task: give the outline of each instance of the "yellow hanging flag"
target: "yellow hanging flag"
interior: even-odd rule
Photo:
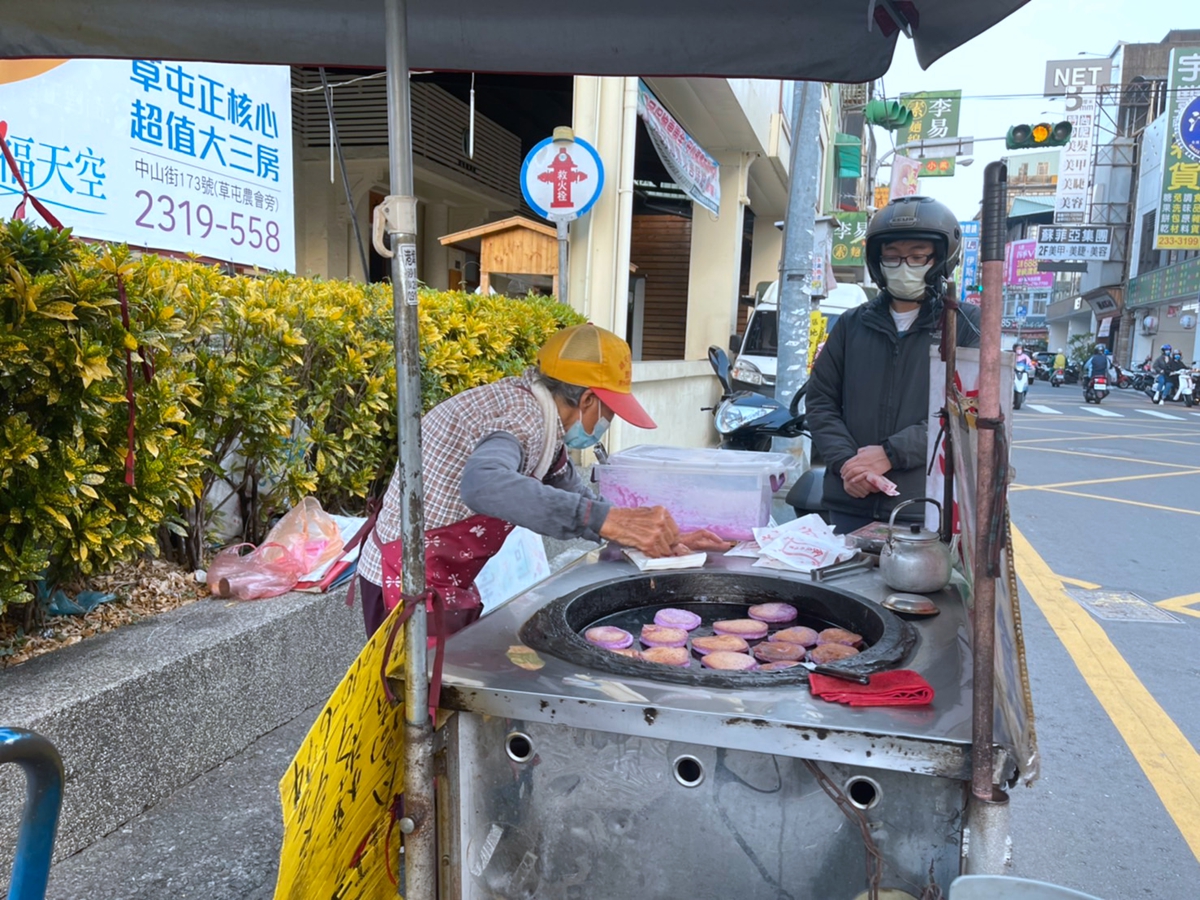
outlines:
[[[402,702],[392,702],[384,688],[382,673],[403,670],[403,626],[399,627],[391,649],[387,640],[404,605],[400,603],[368,641],[319,715],[279,785],[285,829],[274,900],[309,900],[323,897],[338,900],[375,900],[398,896],[397,873],[401,834],[395,822],[404,773],[404,708]]]

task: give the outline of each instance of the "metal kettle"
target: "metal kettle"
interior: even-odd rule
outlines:
[[[942,505],[932,498],[917,498],[900,503],[893,510],[889,519],[889,536],[881,552],[879,566],[881,577],[892,590],[911,593],[931,593],[943,589],[949,583],[951,575],[951,557],[949,547],[942,543],[937,532],[929,531],[915,523],[897,528],[895,524],[896,515],[903,507],[916,503],[933,503],[938,509],[940,518],[943,514]]]

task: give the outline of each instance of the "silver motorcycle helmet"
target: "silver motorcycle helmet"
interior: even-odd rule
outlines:
[[[959,260],[962,241],[961,227],[954,213],[944,204],[930,197],[911,196],[892,200],[887,206],[875,213],[869,222],[865,239],[867,267],[876,285],[887,289],[887,275],[880,262],[884,243],[900,240],[927,240],[933,243],[935,250],[935,260],[925,277],[927,288],[924,300],[941,295],[943,285],[953,272]]]

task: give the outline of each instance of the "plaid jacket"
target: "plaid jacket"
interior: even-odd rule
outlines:
[[[460,488],[463,469],[468,458],[482,439],[496,432],[506,432],[516,437],[522,448],[521,475],[532,476],[542,455],[546,429],[541,407],[529,388],[530,380],[526,374],[468,390],[440,403],[422,418],[422,468],[426,531],[440,528],[468,518],[475,514],[462,501]],[[384,544],[401,537],[401,498],[397,476],[393,474],[376,523],[377,535]],[[382,572],[379,548],[369,537],[363,544],[357,573],[376,585],[382,582]],[[557,442],[561,447],[564,429],[557,422]]]

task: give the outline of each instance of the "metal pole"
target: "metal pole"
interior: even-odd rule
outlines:
[[[325,67],[318,67],[323,88],[330,128],[331,149],[335,154],[339,165],[351,221],[361,262],[364,281],[370,281],[369,257],[362,236],[357,214],[354,206],[352,193],[347,174],[345,159],[340,140],[334,111],[332,89],[328,81]]]
[[[942,541],[949,544],[954,534],[954,512],[955,470],[954,445],[951,426],[951,404],[956,386],[955,380],[957,356],[957,310],[949,307],[946,311],[943,325],[944,343],[946,353],[944,361],[945,367],[944,389],[945,429],[942,437],[945,454],[942,517],[940,532]],[[958,286],[954,285],[956,291],[961,298],[961,291]]]
[[[780,269],[778,366],[774,397],[786,407],[807,378],[813,261],[820,167],[820,150],[817,138],[820,129],[822,84],[805,80],[794,85],[791,125],[792,150],[790,168],[790,189],[784,229],[783,251]]]
[[[384,0],[385,10],[390,181],[387,213],[394,306],[399,457],[396,471],[400,490],[403,551],[403,590],[411,596],[421,596],[425,590],[424,523],[420,428],[421,412],[420,369],[416,265],[416,202],[413,192],[412,132],[407,37],[407,0]],[[437,871],[432,734],[428,704],[426,611],[421,603],[406,624],[404,680],[405,751],[404,792],[404,887],[401,893],[409,900],[435,900]]]
[[[994,663],[995,647],[995,574],[989,570],[991,552],[988,542],[994,508],[994,481],[997,476],[995,460],[996,432],[982,423],[1000,421],[1000,351],[1006,203],[1006,166],[994,161],[985,170],[981,240],[982,285],[981,316],[978,448],[976,495],[975,545],[973,556],[973,711],[972,734],[972,794],[978,801],[992,802],[994,797],[993,778]]]
[[[558,295],[556,299],[563,304],[568,304],[568,222],[564,220],[558,220],[556,224],[558,245]]]
[[[0,765],[11,762],[20,764],[26,776],[26,800],[17,837],[17,844],[12,864],[9,900],[43,900],[49,876],[64,784],[64,770],[58,751],[46,738],[25,729],[0,729]]]

